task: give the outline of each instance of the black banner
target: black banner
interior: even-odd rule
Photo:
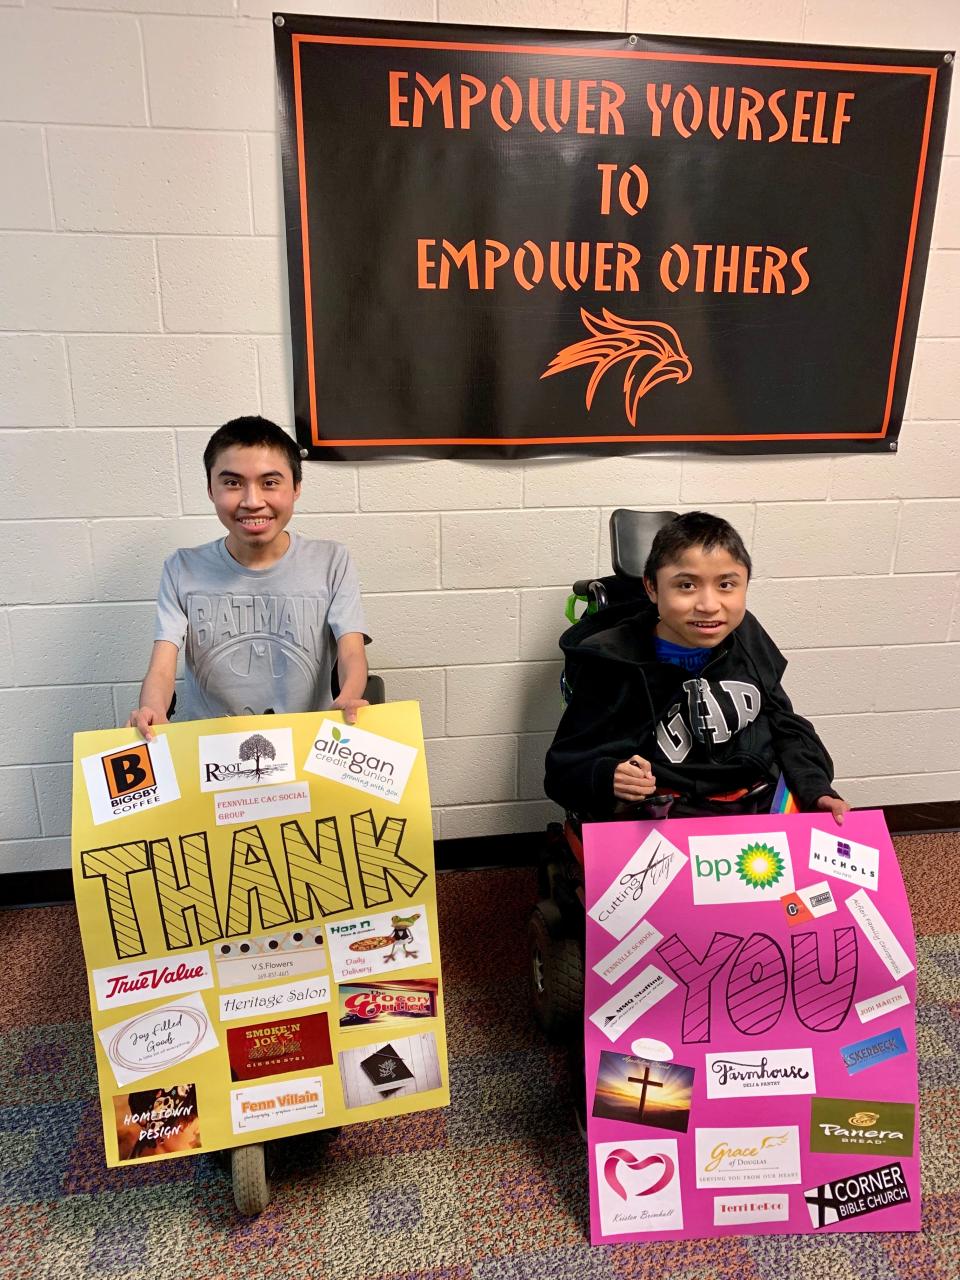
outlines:
[[[283,159],[297,432],[315,459],[405,455],[512,457],[564,452],[617,452],[670,448],[742,451],[895,449],[907,393],[940,166],[952,57],[939,53],[341,20],[276,15],[275,38],[283,117]]]

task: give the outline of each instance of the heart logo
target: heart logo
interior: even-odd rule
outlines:
[[[652,1183],[643,1189],[632,1191],[631,1195],[637,1197],[655,1194],[668,1185],[673,1178],[675,1167],[673,1160],[666,1154],[658,1153],[639,1159],[627,1149],[614,1149],[607,1157],[604,1167],[604,1176],[607,1183],[620,1198],[626,1201],[629,1195],[618,1177],[619,1165],[623,1163],[634,1172],[638,1173],[652,1166],[661,1170]]]

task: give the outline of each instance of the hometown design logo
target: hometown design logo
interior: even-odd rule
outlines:
[[[91,807],[93,822],[97,825],[179,799],[180,794],[167,739],[161,735],[149,743],[140,741],[84,758],[81,762]]]
[[[207,792],[294,781],[292,729],[272,729],[248,733],[221,734],[201,736],[198,743],[201,791]]]
[[[417,754],[417,749],[362,729],[357,726],[340,726],[335,721],[323,720],[303,768],[305,772],[316,774],[395,803],[401,799]]]

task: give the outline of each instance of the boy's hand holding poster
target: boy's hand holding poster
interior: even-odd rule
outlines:
[[[920,1230],[914,933],[897,859],[879,811],[850,812],[840,827],[826,813],[592,824],[585,827],[586,899],[586,1073],[593,1243],[747,1234]]]
[[[89,978],[107,1165],[209,1150],[444,1105],[449,1102],[429,794],[417,704],[399,703],[363,709],[362,726],[346,726],[334,711],[165,725],[148,744],[129,729],[84,733],[75,736],[73,862],[77,906]]]

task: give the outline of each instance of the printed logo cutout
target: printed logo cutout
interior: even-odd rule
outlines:
[[[631,1197],[638,1197],[656,1194],[668,1185],[672,1179],[675,1171],[675,1165],[670,1156],[660,1152],[640,1159],[628,1150],[619,1148],[609,1154],[604,1165],[604,1177],[611,1189],[625,1201],[628,1199],[628,1193],[618,1176],[620,1163],[638,1174],[649,1168],[653,1170],[652,1179],[647,1186],[642,1185],[629,1192]],[[659,1173],[654,1172],[659,1168]]]

